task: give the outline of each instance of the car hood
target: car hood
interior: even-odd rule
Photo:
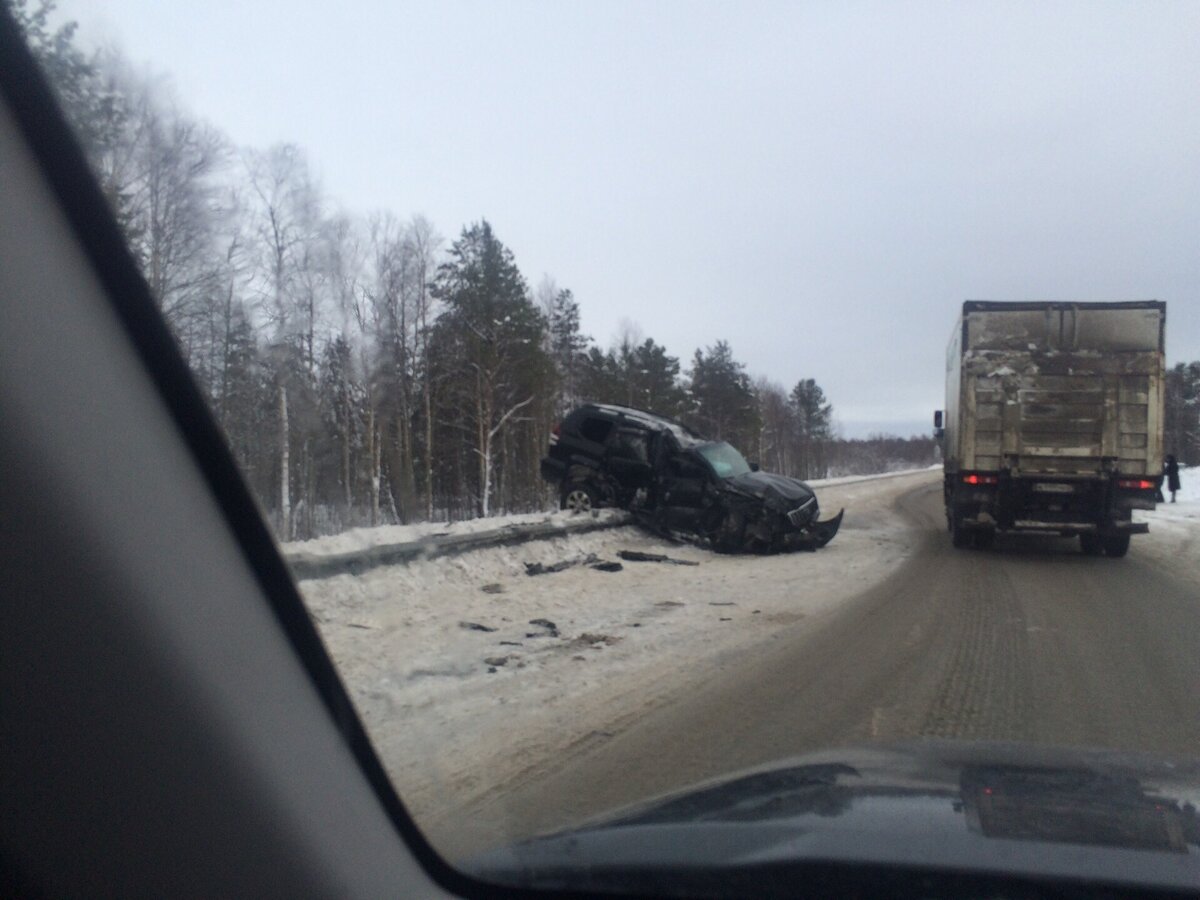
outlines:
[[[800,480],[786,476],[758,471],[725,479],[726,485],[739,492],[763,500],[768,507],[783,512],[788,512],[813,497],[814,493],[807,484]]]
[[[1092,884],[1192,889],[1200,883],[1200,833],[1195,804],[1200,797],[1200,762],[1105,751],[1074,751],[1015,744],[924,742],[822,753],[712,781],[563,832],[495,851],[470,867],[484,877],[529,887],[721,894],[748,890],[762,895],[794,893],[796,880],[817,865],[862,872],[864,867],[896,867],[993,878],[1073,879]]]

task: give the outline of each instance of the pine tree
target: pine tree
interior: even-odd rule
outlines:
[[[625,375],[631,386],[632,405],[672,418],[682,415],[686,410],[686,395],[679,383],[680,365],[678,358],[668,354],[663,346],[656,343],[650,338],[646,338],[629,356],[630,369]]]
[[[560,417],[579,403],[585,365],[584,352],[590,339],[580,332],[580,316],[578,304],[569,288],[555,292],[549,304],[548,338],[549,350],[558,376],[559,384],[554,413]]]
[[[319,404],[324,429],[319,458],[320,478],[329,485],[320,495],[323,500],[335,500],[344,507],[345,523],[348,528],[354,505],[354,491],[357,481],[355,465],[362,448],[362,424],[365,405],[365,393],[354,375],[354,354],[349,342],[340,334],[326,344],[320,363],[318,380]]]
[[[1181,463],[1191,466],[1200,465],[1200,361],[1188,363],[1179,363],[1167,372],[1165,398],[1164,453],[1175,455]]]
[[[530,299],[528,288],[510,252],[495,236],[486,219],[465,229],[449,251],[450,259],[440,266],[432,295],[445,304],[445,310],[435,327],[430,350],[443,385],[441,417],[444,427],[458,431],[475,458],[474,491],[480,516],[490,514],[497,473],[504,480],[510,466],[497,467],[497,459],[515,451],[508,434],[530,405],[553,384],[553,364],[542,347],[547,322]],[[501,501],[514,486],[500,481]]]
[[[752,384],[743,364],[734,359],[730,346],[726,341],[719,341],[705,352],[698,349],[695,353],[690,374],[689,398],[691,403],[690,415],[702,432],[715,439],[728,441],[738,446],[747,447],[755,445],[758,432],[758,411]]]
[[[804,478],[817,477],[824,474],[824,448],[832,436],[832,405],[827,402],[824,392],[814,379],[801,379],[793,389],[789,398],[794,415],[799,477]]]

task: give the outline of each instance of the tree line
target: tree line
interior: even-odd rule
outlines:
[[[1180,463],[1189,466],[1200,466],[1200,360],[1188,363],[1179,363],[1168,369],[1165,386],[1164,453],[1175,455]]]
[[[585,400],[626,404],[678,418],[713,438],[728,440],[767,469],[806,478],[929,464],[938,458],[933,438],[841,440],[834,434],[832,405],[814,379],[802,378],[789,388],[751,375],[723,339],[696,351],[686,363],[630,324],[607,350],[581,332],[579,302],[547,276],[533,289],[487,220],[470,223],[450,242],[422,215],[403,218],[386,211],[355,218],[332,205],[300,149],[288,143],[264,149],[236,149],[219,131],[193,117],[112,49],[86,54],[77,44],[74,24],[52,27],[53,2],[1,0],[22,28],[76,130],[138,263],[264,512],[282,540],[312,537],[359,525],[466,517],[545,508],[555,497],[538,472],[549,432],[566,411]]]

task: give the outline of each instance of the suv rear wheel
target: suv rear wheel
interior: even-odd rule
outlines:
[[[581,482],[574,482],[563,486],[561,497],[561,508],[575,512],[588,512],[600,506],[600,494],[592,484]]]

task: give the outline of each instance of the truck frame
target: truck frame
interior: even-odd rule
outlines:
[[[935,413],[935,427],[942,441],[947,525],[956,547],[989,547],[997,533],[1020,532],[1078,535],[1084,554],[1124,557],[1132,534],[1148,532],[1148,524],[1132,522],[1132,510],[1153,510],[1162,479],[1165,302],[966,301],[949,343],[946,362],[946,408]]]

